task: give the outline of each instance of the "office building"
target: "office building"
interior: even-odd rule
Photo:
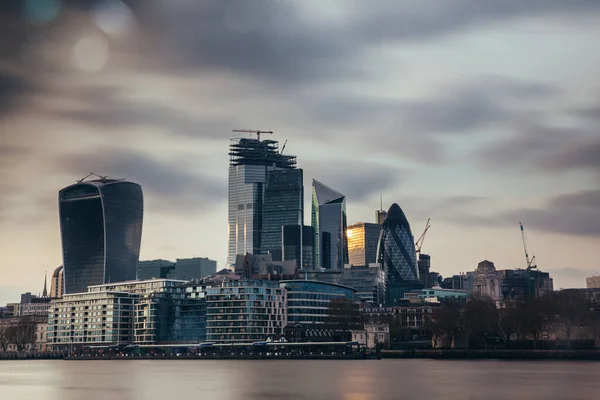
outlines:
[[[207,341],[214,342],[248,342],[263,341],[281,335],[286,324],[286,302],[285,289],[280,288],[278,283],[274,281],[240,280],[224,282],[222,286],[207,288],[206,331]]]
[[[375,219],[376,223],[379,225],[383,225],[384,222],[387,216],[387,212],[385,210],[381,209],[380,210],[376,210]]]
[[[283,229],[282,259],[285,261],[296,260],[299,270],[312,270],[316,268],[315,259],[315,232],[314,228],[310,226],[290,225],[285,225]],[[299,234],[301,230],[303,234]]]
[[[60,298],[64,292],[64,279],[63,275],[64,267],[60,266],[54,270],[51,278],[50,293],[50,298]]]
[[[173,279],[184,280],[188,281],[193,280],[197,281],[212,274],[216,273],[217,269],[217,261],[206,258],[194,257],[196,258],[181,259],[177,259],[175,265],[175,270],[172,276]]]
[[[347,266],[341,270],[312,271],[306,274],[299,274],[300,278],[336,284],[356,290],[355,295],[356,300],[364,303],[379,304],[383,304],[385,300],[386,287],[385,286],[385,276],[380,265],[376,263],[365,266]]]
[[[51,298],[42,296],[33,295],[29,292],[21,294],[21,298],[19,303],[15,304],[13,311],[14,315],[19,317],[26,316],[46,316],[50,307]]]
[[[345,235],[347,226],[345,196],[331,188],[316,180],[312,181],[312,213],[311,215],[312,225],[315,230],[315,250],[317,263],[319,267],[326,269],[342,269],[344,265],[348,263],[348,249]]]
[[[279,281],[280,287],[286,290],[287,308],[287,325],[293,326],[298,324],[305,325],[315,325],[324,324],[327,320],[329,313],[329,307],[332,300],[343,298],[353,301],[356,290],[346,286],[330,283],[316,281],[298,280]]]
[[[586,278],[586,284],[588,289],[593,289],[600,288],[600,276],[594,276]]]
[[[96,180],[81,180],[74,184],[59,191],[59,210],[63,257],[64,293],[84,293],[88,286],[135,279],[141,240],[143,213],[143,196],[141,186],[131,182],[102,177]]]
[[[349,260],[349,264],[356,266],[365,266],[377,262],[377,250],[379,238],[381,231],[381,225],[372,223],[365,223],[361,222],[348,227],[346,232]]]
[[[174,279],[175,267],[175,263],[171,261],[160,259],[155,260],[138,261],[137,266],[137,271],[136,275],[138,280],[146,280],[158,278],[162,278],[165,279],[170,278]]]
[[[488,297],[494,301],[498,301],[502,299],[502,295],[500,291],[500,287],[499,276],[493,262],[486,260],[480,262],[475,272],[475,278],[473,292],[478,295]]]
[[[241,139],[232,139],[229,153],[230,157],[228,185],[228,217],[229,235],[228,256],[227,263],[229,267],[233,266],[238,254],[259,254],[261,250],[261,242],[263,218],[263,207],[265,191],[265,184],[267,180],[267,173],[274,170],[288,170],[296,168],[296,156],[284,155],[279,151],[278,141],[243,138]]]
[[[378,249],[378,262],[382,267],[384,271],[386,279],[387,303],[391,305],[397,299],[403,298],[404,292],[422,287],[419,281],[419,277],[414,238],[408,221],[404,213],[398,204],[394,203],[388,211],[387,216],[382,227],[382,231]]]
[[[267,172],[262,215],[262,221],[261,254],[271,253],[274,261],[282,261],[282,250],[283,226],[290,225],[302,226],[304,210],[303,203],[304,194],[303,185],[303,171],[300,169],[281,169]]]
[[[425,254],[419,254],[418,265],[419,275],[419,279],[421,284],[425,288],[431,288],[435,282],[430,282],[429,278],[430,278],[431,259],[429,255]]]

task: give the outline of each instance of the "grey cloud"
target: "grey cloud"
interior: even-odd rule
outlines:
[[[569,235],[600,237],[600,190],[590,190],[555,196],[549,199],[545,207],[538,209],[523,209],[506,212],[493,216],[493,219],[501,223],[505,222],[522,221],[532,228],[543,231]]]
[[[216,178],[203,171],[195,173],[183,160],[161,161],[138,152],[108,147],[103,147],[87,153],[66,155],[55,162],[66,172],[74,173],[74,176],[85,175],[90,171],[114,177],[124,177],[141,185],[146,197],[150,197],[155,205],[160,208],[146,211],[172,213],[209,211],[215,205],[224,201],[226,197],[226,185]]]
[[[301,166],[304,170],[305,180],[309,185],[313,178],[346,195],[348,202],[362,202],[379,196],[379,194],[392,187],[396,187],[402,179],[403,171],[397,168],[392,168],[388,165],[366,162],[333,161],[325,163],[303,162]]]

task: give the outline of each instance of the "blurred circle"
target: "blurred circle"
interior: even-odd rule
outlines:
[[[27,19],[39,22],[49,22],[57,17],[62,7],[62,2],[59,0],[25,0],[24,7],[24,11]]]
[[[103,37],[98,35],[96,36],[90,36],[79,39],[73,48],[73,60],[75,67],[82,71],[92,73],[101,71],[104,68],[108,61],[109,55],[109,48],[107,40]]]
[[[119,0],[103,0],[96,4],[96,5],[92,11],[92,18],[97,26],[108,35],[114,35],[121,34],[131,29],[135,22],[135,16],[129,7]]]

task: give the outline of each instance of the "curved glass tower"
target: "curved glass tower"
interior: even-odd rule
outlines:
[[[140,185],[122,180],[101,178],[97,180],[81,181],[59,191],[59,214],[63,255],[64,293],[77,293],[87,291],[88,286],[136,279],[136,267],[139,257],[143,215],[143,195]]]
[[[384,271],[387,287],[390,292],[388,295],[390,302],[402,295],[400,288],[410,289],[419,284],[419,279],[418,268],[414,238],[408,221],[404,213],[398,204],[394,203],[390,208],[383,224],[380,236],[377,254],[377,259]]]

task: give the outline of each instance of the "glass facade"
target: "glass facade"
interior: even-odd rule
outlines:
[[[312,225],[315,230],[315,250],[317,263],[319,267],[327,269],[341,269],[348,261],[348,249],[345,235],[347,226],[346,213],[345,196],[318,181],[313,180],[312,185],[312,206],[311,221]]]
[[[217,269],[217,261],[206,258],[194,257],[195,258],[183,259],[177,259],[175,265],[175,271],[170,277],[174,279],[187,280],[199,280],[215,273]]]
[[[292,169],[290,170],[276,170],[268,172],[266,181],[263,208],[262,236],[261,241],[261,254],[271,253],[274,261],[282,261],[282,230],[285,225],[303,225],[303,198],[304,194],[303,187],[303,171],[300,169]]]
[[[366,266],[377,261],[377,250],[381,229],[381,225],[372,223],[357,223],[347,228],[346,234],[348,245],[349,263],[356,266]]]
[[[136,267],[140,251],[143,215],[143,196],[141,187],[137,184],[121,180],[103,179],[81,182],[59,191],[59,208],[64,270],[64,293],[78,293],[85,292],[88,286],[111,282],[134,280],[136,276]]]
[[[163,279],[127,282],[90,286],[87,293],[66,294],[63,298],[51,302],[48,320],[48,344],[56,350],[66,350],[68,346],[95,345],[177,343],[196,343],[206,340],[206,310],[205,287],[188,285],[183,281]]]
[[[300,236],[300,225],[289,225],[283,227],[283,242],[282,257],[284,261],[291,260],[296,260],[300,269],[311,270],[315,268],[315,246],[314,241],[315,239],[314,228],[310,226],[302,226],[302,236]]]
[[[378,248],[378,262],[382,267],[384,271],[386,279],[386,290],[388,290],[388,302],[393,301],[393,298],[402,298],[405,290],[416,289],[415,284],[419,286],[419,278],[414,238],[411,231],[409,224],[404,213],[398,205],[394,203],[390,208],[384,222]]]
[[[139,261],[137,264],[137,280],[145,280],[157,278],[171,278],[175,270],[175,263],[167,260],[158,259],[158,260]]]
[[[329,304],[331,300],[344,297],[349,300],[353,300],[355,290],[351,288],[335,284],[315,281],[297,280],[291,281],[280,281],[279,286],[287,291],[287,326],[293,326],[299,324],[304,325],[321,324],[325,323],[328,316],[329,308]]]
[[[279,287],[278,283],[273,281],[242,280],[226,282],[220,287],[207,288],[207,340],[214,342],[244,342],[263,341],[270,337],[282,334],[286,319],[285,290]]]
[[[355,297],[362,302],[376,304],[383,304],[385,301],[385,277],[382,269],[379,264],[371,264],[367,267],[361,266],[354,266],[337,271],[314,272],[307,275],[308,279],[337,284],[352,288],[356,290]]]
[[[249,253],[254,254],[260,253],[263,218],[263,203],[265,187],[268,171],[296,168],[296,156],[281,155],[278,148],[278,142],[269,140],[260,141],[253,139],[233,139],[230,145],[230,157],[228,195],[228,215],[229,239],[227,265],[232,267],[235,263],[236,255]]]

